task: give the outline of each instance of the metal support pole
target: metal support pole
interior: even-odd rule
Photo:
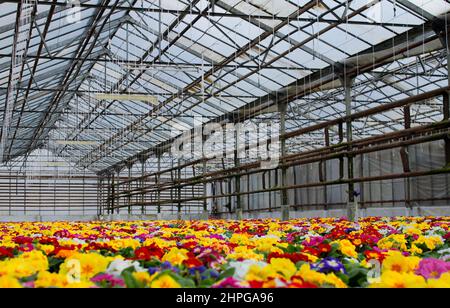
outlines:
[[[128,214],[131,214],[132,210],[131,205],[131,187],[132,169],[132,165],[128,165],[127,168],[128,166],[128,195],[127,199],[128,207]]]
[[[121,192],[120,191],[120,169],[118,169],[117,172],[116,181],[114,182],[117,186],[117,193]],[[117,206],[116,213],[119,214],[120,212],[120,207],[119,209],[120,203],[120,198],[118,198],[117,201]]]
[[[142,215],[145,214],[144,198],[145,194],[144,190],[145,184],[145,178],[144,180],[145,172],[145,166],[146,162],[145,158],[142,158],[141,163],[141,187],[142,191],[140,200],[142,205],[141,206],[141,213]]]
[[[97,215],[100,216],[103,214],[103,206],[102,193],[103,179],[100,175],[97,180]]]
[[[328,147],[330,146],[330,138],[329,127],[326,127],[324,131],[325,139],[325,146]],[[323,189],[324,195],[323,193],[324,201],[324,206],[326,210],[328,206],[328,187],[326,186],[325,185]],[[327,161],[324,161],[323,163],[324,169],[323,174],[325,182],[326,180],[327,182],[327,175],[328,177],[327,170]]]
[[[235,184],[236,202],[236,216],[237,220],[241,220],[243,219],[242,198],[239,194],[241,191],[241,177],[239,173],[239,171],[236,172],[235,180]],[[237,169],[238,170],[240,166],[240,153],[239,146],[240,131],[236,130],[235,133],[235,139],[234,160],[234,164]],[[243,137],[245,141],[245,136],[243,136]]]
[[[182,198],[182,188],[181,184],[182,174],[182,168],[180,167],[178,168],[177,169],[177,178],[178,182],[177,191],[177,216],[178,220],[181,220],[181,212],[182,206],[181,202]],[[181,166],[181,162],[182,161],[178,160],[178,165]]]
[[[347,76],[343,76],[342,81],[345,93],[346,119],[346,135],[347,143],[351,143],[353,140],[353,131],[351,115],[352,115],[352,90],[353,78]],[[348,185],[348,195],[347,216],[349,220],[354,221],[358,220],[358,205],[355,196],[355,186],[354,182],[350,181]],[[347,158],[347,175],[349,180],[352,180],[354,177],[354,155],[348,153]],[[350,152],[353,148],[349,145],[348,149]]]
[[[113,214],[114,210],[115,202],[115,197],[114,199],[115,193],[115,189],[114,185],[115,181],[115,174],[113,171],[108,177],[108,187],[109,203],[109,207],[108,214]]]
[[[158,154],[157,157],[157,171],[156,184],[158,188],[157,191],[158,206],[157,209],[158,214],[162,213],[161,212],[161,191],[159,187],[159,186],[161,182],[161,176],[160,171],[161,173],[161,155]]]
[[[203,219],[206,220],[210,217],[209,216],[207,205],[208,204],[207,197],[208,192],[207,194],[208,183],[206,181],[203,185],[203,194],[204,198],[203,203]],[[203,160],[203,174],[204,176],[207,172],[207,164],[206,160],[207,159]]]
[[[289,206],[288,189],[281,189],[281,219],[284,221],[289,220],[290,216],[289,211]],[[284,136],[286,133],[286,120],[287,104],[283,103],[279,104],[278,108],[280,115],[280,136]],[[281,171],[281,187],[287,187],[287,167],[282,166]],[[281,137],[281,157],[285,157],[287,153],[286,148],[286,139],[283,137]]]

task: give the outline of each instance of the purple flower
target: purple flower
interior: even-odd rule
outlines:
[[[199,267],[194,267],[189,269],[189,274],[191,275],[195,275],[196,272],[202,273],[207,270],[205,266],[197,266]]]
[[[427,258],[429,259],[422,259],[420,262],[418,267],[416,271],[416,274],[420,275],[427,279],[433,278],[438,279],[443,273],[450,272],[450,263],[442,260],[431,258]]]
[[[321,262],[316,265],[312,267],[318,271],[318,272],[325,273],[338,272],[345,273],[345,268],[343,264],[337,259],[335,258],[329,257],[319,261]]]

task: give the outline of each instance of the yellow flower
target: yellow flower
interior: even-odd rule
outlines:
[[[248,248],[245,246],[237,246],[231,254],[227,255],[227,259],[232,259],[237,260],[242,258],[243,259],[251,260],[260,261],[264,259],[264,255],[256,253],[252,250]]]
[[[231,243],[235,244],[246,245],[250,244],[250,241],[247,235],[243,234],[242,234],[237,233],[233,234],[229,241]]]
[[[147,272],[135,272],[132,274],[135,279],[146,286],[150,286],[151,283],[158,274],[158,273],[151,275]]]
[[[410,250],[409,250],[411,254],[416,255],[421,255],[423,252],[423,250],[419,248],[414,244],[412,244]]]
[[[22,288],[22,286],[16,278],[9,276],[0,276],[0,288]]]
[[[417,240],[413,242],[413,244],[418,245],[425,244],[425,245],[429,250],[433,250],[437,248],[436,247],[443,245],[443,242],[441,237],[439,236],[420,236]]]
[[[54,246],[52,245],[44,245],[40,244],[36,246],[38,247],[37,248],[42,251],[47,255],[48,255],[52,252],[54,251]]]
[[[379,282],[375,282],[370,285],[371,288],[423,288],[428,286],[424,278],[421,276],[416,275],[412,273],[408,273],[402,272],[402,273],[394,271],[387,271],[382,273],[381,277]]]
[[[380,240],[377,244],[377,246],[381,249],[398,249],[402,251],[407,251],[407,241],[404,234],[393,234],[389,236]]]
[[[285,278],[289,280],[297,271],[297,269],[295,265],[291,260],[284,258],[272,258],[270,262],[270,263],[273,267],[275,271],[281,273]]]
[[[310,265],[308,264],[303,264],[300,269],[295,276],[300,276],[304,281],[320,286],[330,286],[338,288],[347,288],[347,285],[339,278],[333,273],[328,275],[311,270]]]
[[[265,281],[271,278],[275,278],[279,276],[276,271],[272,265],[267,265],[263,267],[253,264],[255,265],[251,265],[245,277],[246,282],[247,281]]]
[[[450,273],[443,273],[439,279],[428,279],[427,283],[429,288],[450,288]]]
[[[401,273],[406,273],[414,271],[417,267],[420,262],[420,258],[416,257],[407,257],[403,256],[400,252],[396,251],[391,251],[383,262],[382,267],[382,272],[387,272],[389,271]]]
[[[165,262],[169,262],[173,265],[181,265],[184,261],[188,259],[187,253],[189,252],[185,249],[179,249],[175,247],[176,248],[173,248],[167,253],[163,256],[162,261]]]
[[[44,272],[40,272],[37,277],[37,279],[35,282],[35,287],[38,288],[43,288],[56,287],[63,288],[67,287],[69,283],[66,275],[59,274],[55,273]]]
[[[356,251],[356,247],[348,240],[341,240],[339,243],[340,247],[341,248],[339,248],[342,253],[347,256],[350,257],[356,258],[358,255]]]
[[[108,258],[96,253],[87,253],[89,254],[76,253],[69,258],[62,264],[60,269],[60,273],[71,276],[76,280],[79,278],[83,280],[88,280],[93,277],[99,273],[106,271],[109,264],[112,260],[112,258]]]
[[[30,252],[26,252],[14,259],[10,259],[2,262],[0,262],[0,276],[8,275],[12,277],[19,278],[23,278],[28,277],[37,273],[41,271],[46,271],[49,267],[47,257],[43,255],[41,251],[32,251]]]
[[[151,286],[151,288],[181,288],[181,285],[177,282],[170,276],[166,274],[152,281]]]

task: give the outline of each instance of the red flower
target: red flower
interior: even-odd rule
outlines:
[[[317,246],[317,250],[321,253],[319,254],[328,254],[332,249],[331,245],[327,244],[320,244]]]
[[[367,250],[363,252],[367,260],[373,260],[373,259],[377,260],[381,262],[385,259],[386,255],[381,252],[380,252],[373,250]]]
[[[154,257],[161,259],[164,255],[164,250],[154,244],[150,245],[152,246],[141,247],[136,249],[135,252],[135,259],[138,260],[143,260],[147,261],[152,259]]]
[[[317,288],[317,286],[311,283],[307,282],[300,283],[298,282],[294,282],[287,285],[288,288],[307,288],[309,289],[313,288]]]
[[[264,282],[260,281],[250,281],[248,282],[251,289],[252,288],[259,289],[263,288]]]
[[[321,253],[319,250],[320,249],[310,247],[306,247],[301,251],[304,253],[305,253],[315,256],[319,257]]]
[[[38,239],[39,243],[43,245],[48,245],[59,246],[59,243],[57,239],[52,237],[42,237]]]
[[[0,259],[5,258],[12,258],[14,257],[13,253],[13,249],[12,248],[0,247]]]
[[[27,243],[22,245],[17,249],[20,251],[25,252],[29,252],[33,250],[34,250],[34,246],[31,243]]]
[[[203,264],[202,262],[191,253],[188,253],[188,259],[183,262],[187,267],[192,268],[190,267],[195,267],[202,266]]]
[[[294,263],[303,262],[308,262],[309,260],[308,256],[307,256],[302,253],[270,253],[267,258],[267,262],[270,263],[271,259],[274,258],[285,258],[290,260]]]
[[[30,237],[20,236],[16,237],[13,240],[15,243],[21,245],[31,243],[35,240],[34,239]]]
[[[70,245],[68,246],[56,246],[55,249],[48,255],[57,255],[62,251],[66,250],[70,251],[78,249],[79,247],[76,246],[82,246],[80,245]]]
[[[193,241],[189,241],[189,242],[183,244],[182,247],[183,248],[188,250],[192,250],[193,248],[197,247],[197,243]]]
[[[114,253],[118,251],[117,250],[111,247],[107,244],[105,243],[91,242],[85,249],[85,251],[90,251],[94,250],[98,251],[103,250],[109,251]]]
[[[60,231],[56,231],[53,235],[54,237],[61,238],[69,238],[73,235],[67,230],[58,230]]]
[[[450,232],[448,233],[444,236],[444,240],[445,238],[448,242],[450,239]]]

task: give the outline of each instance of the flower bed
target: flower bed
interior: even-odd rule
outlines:
[[[450,287],[450,218],[402,218],[393,219],[383,218],[367,218],[355,223],[340,219],[301,219],[282,222],[275,220],[248,220],[239,222],[218,220],[206,221],[179,222],[171,221],[66,223],[0,223],[0,287],[146,287],[159,288],[182,287],[283,287],[304,288],[327,287]]]

